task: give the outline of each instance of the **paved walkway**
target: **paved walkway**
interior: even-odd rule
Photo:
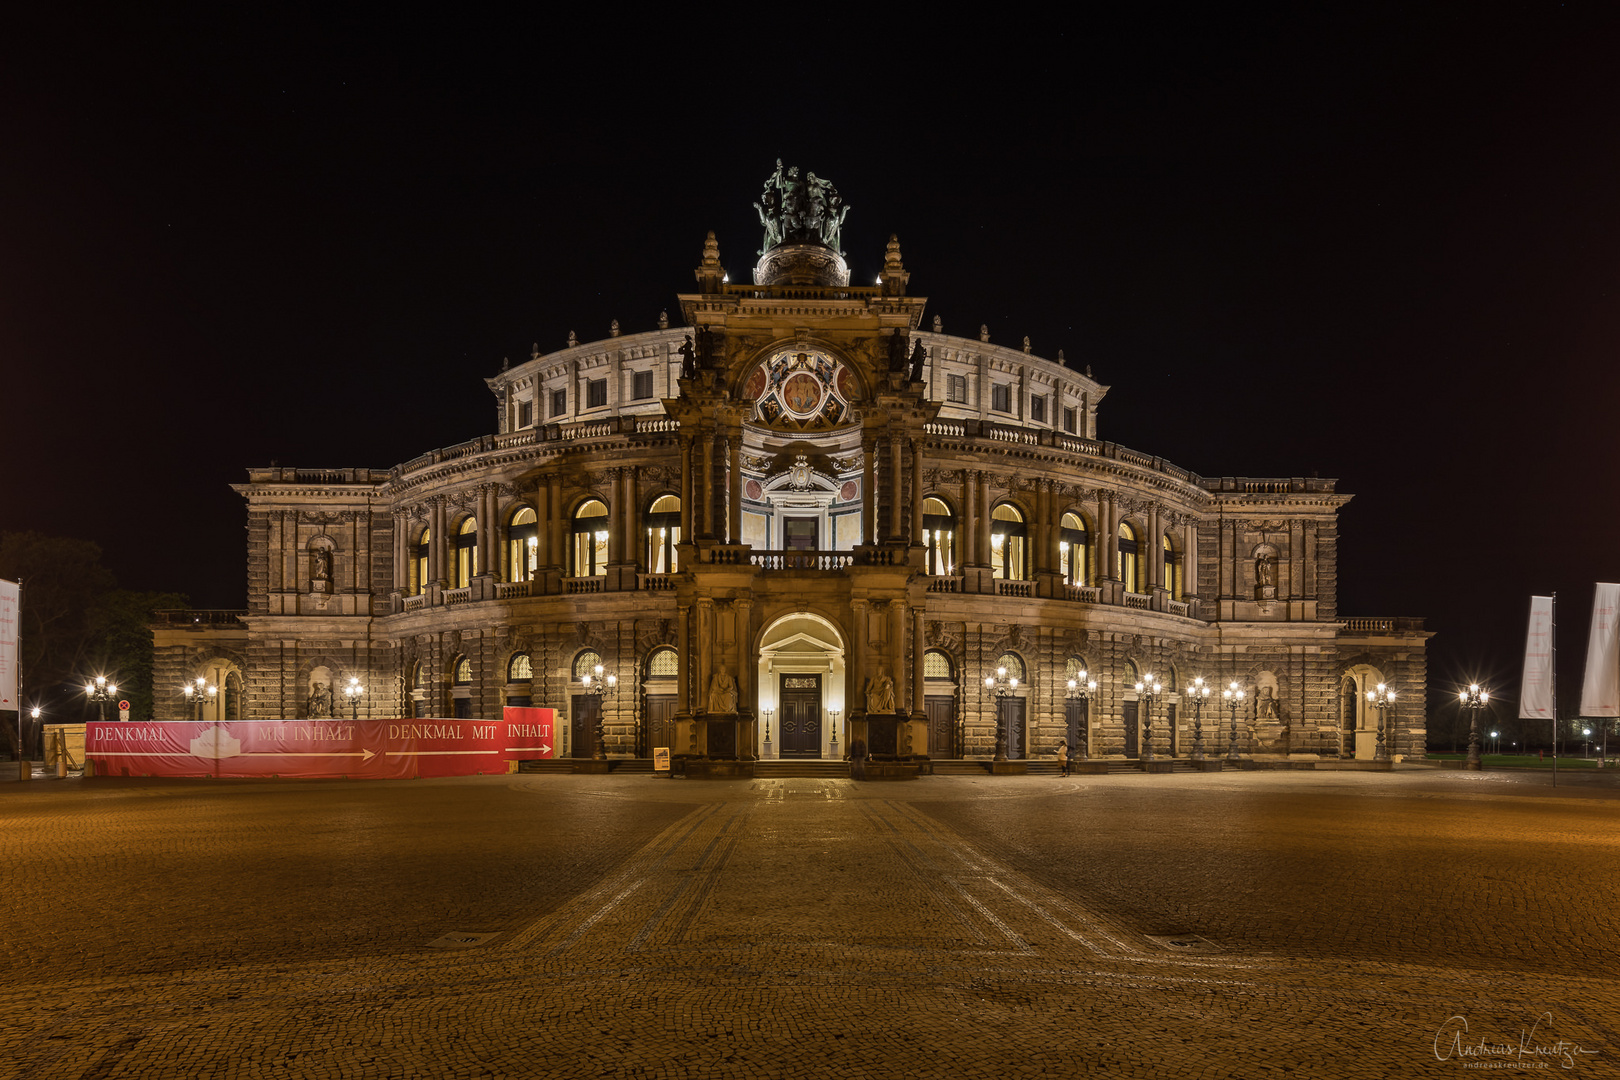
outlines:
[[[1255,773],[1074,778],[941,778],[881,785],[810,779],[707,782],[631,777],[523,776],[406,782],[39,781],[0,788],[0,880],[9,914],[0,959],[0,1077],[677,1076],[1417,1076],[1544,1065],[1578,1075],[1620,1075],[1620,921],[1612,897],[1620,866],[1620,792],[1547,787],[1493,774],[1400,772],[1389,774]]]

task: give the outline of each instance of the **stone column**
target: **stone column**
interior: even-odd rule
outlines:
[[[918,439],[911,442],[912,456],[912,495],[910,521],[910,543],[914,548],[923,544],[923,466],[922,441]]]
[[[903,522],[902,441],[899,435],[891,434],[889,438],[889,463],[886,473],[886,480],[888,511],[886,518],[888,530],[885,540],[903,540]]]
[[[713,480],[715,463],[715,435],[712,430],[705,430],[702,442],[702,468],[699,482],[701,489],[698,496],[700,500],[702,516],[700,524],[701,534],[704,539],[711,539],[715,537]]]
[[[910,697],[910,673],[906,670],[905,659],[906,621],[907,605],[904,600],[896,599],[890,603],[888,633],[891,640],[892,669],[894,682],[895,712],[906,712],[906,703]]]
[[[870,439],[863,439],[862,446],[863,466],[862,491],[863,497],[862,520],[863,532],[862,543],[868,545],[876,543],[876,511],[879,495],[875,488],[875,464],[876,442]]]
[[[546,526],[549,533],[549,559],[547,565],[558,568],[565,566],[567,559],[564,543],[564,509],[562,497],[562,478],[560,473],[554,471],[548,478],[550,516]]]
[[[624,486],[624,470],[620,468],[612,468],[607,471],[610,481],[610,493],[611,505],[609,509],[607,562],[610,566],[623,563],[624,536],[620,523],[625,503]]]
[[[1198,530],[1196,521],[1189,519],[1184,522],[1183,579],[1183,596],[1190,599],[1199,597],[1198,559]]]
[[[958,570],[965,565],[976,565],[975,547],[976,519],[973,510],[973,497],[972,474],[969,470],[961,470],[960,475],[960,488],[958,532],[956,539],[956,563]]]
[[[912,641],[913,655],[911,693],[911,710],[915,716],[925,714],[925,665],[926,643],[924,618],[925,612],[922,607],[912,609],[913,635]],[[964,681],[964,673],[958,672],[958,683]]]
[[[429,563],[427,577],[429,581],[442,583],[446,579],[445,564],[446,544],[444,502],[442,496],[434,496],[429,501],[430,524],[431,534],[428,555]]]
[[[692,711],[689,666],[694,655],[690,636],[689,617],[690,607],[686,605],[677,605],[677,629],[676,638],[678,654],[677,695],[677,712],[689,715]]]
[[[683,542],[690,543],[694,536],[694,491],[692,435],[685,431],[681,431],[678,436],[681,458],[681,538]]]
[[[1155,503],[1149,507],[1147,529],[1148,535],[1150,579],[1149,583],[1149,593],[1164,586],[1164,566],[1163,545],[1160,524],[1160,507]]]
[[[409,592],[409,569],[407,561],[409,522],[408,514],[404,510],[396,509],[392,513],[394,537],[393,549],[394,551],[393,586],[396,591]]]
[[[741,452],[742,442],[740,425],[731,427],[727,434],[729,452],[728,457],[729,480],[728,519],[728,527],[729,543],[733,545],[741,544],[741,524],[743,485],[741,466]]]

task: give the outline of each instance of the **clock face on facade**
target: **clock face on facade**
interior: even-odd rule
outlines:
[[[799,431],[827,430],[847,421],[859,381],[843,362],[820,351],[789,348],[776,352],[753,371],[745,386],[745,395],[756,403],[755,421],[773,427]]]

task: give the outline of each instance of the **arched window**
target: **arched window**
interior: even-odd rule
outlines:
[[[513,514],[508,525],[507,560],[508,581],[517,582],[532,580],[537,569],[538,551],[538,531],[536,511],[524,505]]]
[[[418,534],[410,552],[410,591],[412,595],[419,595],[424,591],[427,580],[429,556],[429,548],[431,541],[431,529],[424,527]]]
[[[577,681],[584,675],[595,675],[595,668],[603,664],[600,655],[593,650],[587,649],[582,651],[576,656],[573,666],[572,673],[573,679]]]
[[[507,679],[508,683],[532,680],[532,662],[529,654],[520,652],[513,655],[509,662],[507,672]]]
[[[452,684],[456,686],[469,686],[472,681],[472,666],[469,658],[463,656],[454,661]]]
[[[600,500],[591,499],[582,504],[575,513],[571,524],[573,537],[571,570],[574,577],[605,576],[608,540],[608,509]]]
[[[1118,574],[1126,592],[1139,594],[1143,591],[1141,586],[1138,536],[1130,524],[1121,522],[1118,535]]]
[[[1084,520],[1076,513],[1066,513],[1061,516],[1059,539],[1060,568],[1065,584],[1079,586],[1090,585],[1088,559],[1088,533]]]
[[[413,665],[411,679],[411,685],[413,689],[427,689],[429,685],[429,675],[425,664],[418,662]]]
[[[1067,658],[1065,668],[1065,685],[1068,680],[1075,680],[1077,684],[1085,681],[1082,676],[1090,677],[1089,669],[1083,657],[1072,656]]]
[[[1181,556],[1176,549],[1170,534],[1166,533],[1162,539],[1162,546],[1164,565],[1164,586],[1172,600],[1180,600],[1183,589],[1183,572]]]
[[[1003,503],[995,507],[991,515],[991,565],[993,578],[1011,580],[1024,580],[1027,576],[1026,569],[1027,527],[1020,511],[1012,505]]]
[[[948,505],[939,498],[930,497],[923,500],[923,541],[925,549],[925,573],[933,575],[949,575],[954,573],[955,561],[956,519]]]
[[[1009,679],[1016,678],[1022,684],[1026,682],[1026,671],[1024,662],[1017,654],[1010,652],[1001,655],[998,660],[996,666],[998,670],[1004,668]]]
[[[949,655],[942,650],[930,649],[925,652],[924,665],[924,679],[954,680],[954,675]]]
[[[681,542],[680,527],[681,509],[679,496],[665,495],[655,500],[646,514],[644,530],[646,547],[645,564],[648,573],[659,574],[669,574],[678,572],[678,554],[676,548]]]
[[[477,556],[477,525],[475,517],[469,516],[460,523],[456,532],[454,544],[453,570],[451,588],[465,588],[469,586],[472,578],[479,572]]]
[[[678,664],[678,653],[674,648],[665,646],[654,650],[649,657],[647,663],[647,678],[652,679],[675,678],[679,675]]]
[[[473,677],[473,669],[469,658],[462,656],[452,661],[452,683],[450,693],[451,715],[459,719],[467,719],[472,717],[472,700],[471,685]]]

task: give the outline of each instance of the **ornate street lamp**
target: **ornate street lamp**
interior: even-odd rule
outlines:
[[[1207,685],[1202,677],[1196,677],[1188,695],[1195,709],[1195,746],[1192,760],[1200,761],[1205,760],[1205,755],[1202,738],[1201,713],[1205,703],[1212,691],[1211,687]]]
[[[598,663],[594,668],[594,674],[586,674],[581,676],[584,692],[597,696],[597,704],[594,731],[594,746],[592,756],[593,760],[605,760],[604,731],[605,695],[616,690],[617,684],[616,674],[604,673],[604,666]]]
[[[771,759],[771,722],[776,708],[767,706],[762,708],[761,712],[763,713],[766,723],[766,730],[764,740],[764,755],[766,759]]]
[[[1464,769],[1477,771],[1482,768],[1479,724],[1479,714],[1489,703],[1489,692],[1476,684],[1470,684],[1468,688],[1459,692],[1459,707],[1470,711],[1470,724],[1469,747]]]
[[[1077,677],[1067,680],[1067,697],[1072,700],[1078,700],[1084,704],[1083,717],[1079,725],[1077,735],[1077,746],[1071,750],[1071,759],[1077,758],[1084,759],[1088,757],[1089,731],[1089,697],[1099,688],[1096,680],[1088,678],[1088,672],[1082,668]]]
[[[830,708],[827,710],[830,720],[831,735],[829,755],[831,759],[837,760],[839,756],[838,746],[839,718],[842,712],[842,708]]]
[[[1227,758],[1235,762],[1240,760],[1238,750],[1237,712],[1240,708],[1246,693],[1234,679],[1222,693],[1223,698],[1230,713],[1231,720],[1229,746]]]
[[[1152,745],[1152,708],[1155,698],[1162,693],[1162,687],[1155,677],[1149,674],[1143,676],[1141,681],[1137,682],[1134,687],[1139,701],[1144,705],[1142,727],[1143,744],[1140,755],[1142,761],[1154,761]]]
[[[364,691],[359,678],[351,676],[343,692],[351,704],[351,719],[358,720],[358,701]]]
[[[1366,692],[1367,701],[1378,710],[1377,744],[1374,759],[1378,761],[1391,761],[1390,751],[1385,739],[1385,711],[1394,707],[1396,692],[1388,689],[1384,683],[1379,683],[1375,689]]]
[[[194,682],[185,684],[183,688],[183,692],[188,700],[196,702],[196,718],[199,723],[202,719],[203,700],[207,699],[212,700],[218,693],[217,687],[207,682],[205,677],[199,675]]]
[[[985,676],[984,683],[986,693],[992,696],[995,703],[996,717],[996,746],[994,760],[999,762],[1007,760],[1006,751],[1006,735],[1004,729],[1004,709],[1001,703],[1016,691],[1019,681],[1016,676],[1009,676],[1005,666],[999,666],[994,676]]]
[[[93,682],[86,682],[85,691],[89,700],[97,703],[100,721],[106,721],[105,711],[106,703],[116,697],[117,691],[116,685],[108,681],[105,676],[96,676]]]

